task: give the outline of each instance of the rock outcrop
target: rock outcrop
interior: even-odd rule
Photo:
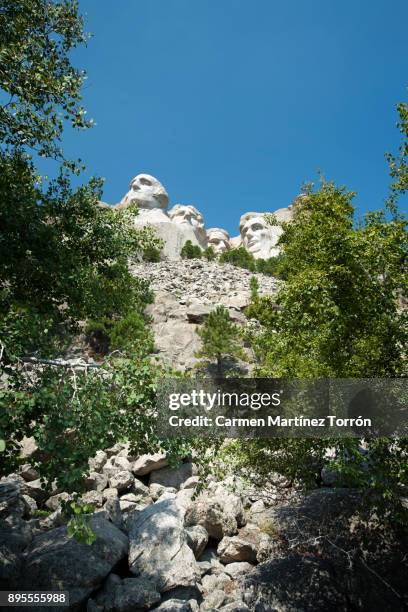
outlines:
[[[220,304],[227,306],[232,321],[245,326],[247,322],[242,310],[250,303],[250,278],[255,275],[259,284],[259,295],[274,295],[280,283],[275,278],[262,274],[254,274],[245,269],[235,267],[229,264],[220,264],[215,261],[197,260],[182,260],[177,262],[167,261],[156,263],[143,262],[132,266],[132,273],[139,277],[149,279],[155,294],[155,302],[148,306],[146,313],[152,317],[152,327],[155,337],[157,355],[162,361],[182,370],[190,370],[198,363],[195,354],[200,349],[200,341],[196,331],[210,311]]]

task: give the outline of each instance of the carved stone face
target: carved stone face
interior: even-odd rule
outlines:
[[[208,246],[211,246],[216,254],[220,254],[230,249],[230,237],[228,233],[224,229],[218,228],[212,228],[207,230]]]
[[[122,200],[120,204],[121,207],[127,206],[132,202],[136,203],[140,209],[145,209],[149,210],[156,209],[160,209],[164,211],[167,209],[169,199],[166,191],[162,184],[153,176],[146,174],[139,174],[131,181],[129,190]]]
[[[182,225],[187,225],[192,226],[195,234],[198,240],[202,246],[205,246],[207,242],[207,238],[202,214],[192,205],[186,205],[176,204],[168,213],[172,222]]]
[[[241,217],[240,226],[240,232],[243,246],[257,258],[262,258],[266,259],[276,254],[274,248],[276,244],[277,237],[275,236],[273,231],[261,213],[247,213]]]

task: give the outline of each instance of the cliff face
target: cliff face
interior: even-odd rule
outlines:
[[[278,280],[262,274],[254,274],[250,271],[227,264],[220,264],[214,261],[194,260],[182,260],[177,262],[171,261],[164,261],[157,263],[143,263],[132,266],[133,275],[150,280],[151,286],[155,293],[155,302],[147,308],[147,312],[152,318],[152,324],[158,356],[160,360],[177,369],[190,370],[198,362],[194,355],[201,345],[196,330],[210,312],[218,305],[223,305],[228,308],[232,320],[244,327],[248,323],[243,311],[250,301],[250,277],[257,276],[260,295],[274,295],[278,287]]]

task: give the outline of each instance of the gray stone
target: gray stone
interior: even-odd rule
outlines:
[[[113,609],[117,612],[135,612],[135,610],[148,610],[161,599],[160,595],[153,584],[143,577],[136,577],[134,578],[126,578],[122,580],[120,584],[116,585],[113,596]]]
[[[193,503],[192,507],[187,510],[186,519],[186,526],[201,525],[205,528],[211,537],[220,540],[227,535],[234,535],[237,531],[237,523],[235,517],[231,514],[226,514],[221,505],[212,498],[205,499],[201,498]]]
[[[200,304],[193,304],[187,309],[186,314],[187,318],[190,323],[202,323],[208,316],[211,312],[212,308],[206,305]]]
[[[220,608],[220,612],[250,612],[250,609],[244,602],[240,601],[235,601],[233,602],[225,605]]]
[[[32,498],[26,495],[22,495],[22,499],[26,507],[25,514],[26,517],[30,517],[34,514],[37,509],[37,505],[36,501]]]
[[[45,530],[53,529],[61,526],[67,523],[67,520],[65,516],[62,512],[61,508],[59,508],[53,512],[48,516],[40,519],[40,527]]]
[[[195,489],[199,483],[199,477],[197,476],[191,476],[191,477],[187,479],[184,483],[182,483],[180,488],[183,489]]]
[[[93,458],[89,459],[88,463],[91,471],[96,472],[100,472],[106,463],[106,462],[108,458],[107,453],[101,450],[96,452],[95,456]]]
[[[122,470],[119,467],[114,464],[114,458],[115,457],[111,456],[104,465],[102,469],[102,473],[109,479]]]
[[[272,610],[301,610],[317,612],[345,612],[349,609],[346,597],[336,589],[333,569],[329,563],[325,560],[310,556],[295,555],[285,558],[272,560],[258,566],[242,583],[246,593],[245,600],[251,610],[263,610],[262,605],[269,605]]]
[[[124,529],[124,522],[120,505],[119,498],[117,497],[109,497],[104,504],[103,508],[106,513],[109,520],[119,529]]]
[[[132,464],[126,457],[122,456],[116,456],[114,457],[113,458],[113,462],[115,466],[120,468],[120,470],[128,471],[132,471]]]
[[[131,492],[137,495],[144,497],[151,497],[149,488],[137,479],[135,479],[131,489]]]
[[[200,611],[213,611],[219,610],[224,603],[228,598],[226,594],[222,589],[216,589],[209,593],[206,597],[203,602],[200,606]]]
[[[133,485],[134,481],[134,477],[132,473],[128,471],[125,470],[118,472],[112,476],[109,480],[109,484],[111,488],[116,488],[120,492],[129,489]]]
[[[68,502],[72,499],[71,495],[65,492],[62,493],[59,493],[50,497],[45,503],[45,506],[51,510],[55,511],[56,510],[61,507],[61,501]]]
[[[186,528],[187,542],[190,547],[193,551],[196,559],[199,559],[207,544],[209,536],[208,533],[204,527],[200,525],[189,527]]]
[[[150,484],[157,483],[167,487],[173,487],[177,489],[188,479],[196,473],[196,469],[193,463],[185,463],[176,468],[167,467],[152,473],[150,477]]]
[[[131,515],[128,527],[130,544],[129,557],[129,565],[131,572],[137,575],[141,574],[153,582],[160,592],[167,591],[179,586],[185,586],[194,585],[201,576],[192,551],[187,544],[183,525],[184,521],[184,510],[173,500],[166,500],[157,502],[136,515]]]
[[[165,491],[166,489],[164,486],[157,483],[152,483],[149,487],[149,491],[150,495],[153,500],[153,501],[157,501],[160,497]],[[175,488],[174,493],[177,492]]]
[[[209,593],[211,593],[214,589],[218,589],[225,590],[226,585],[231,585],[232,583],[231,577],[225,573],[221,573],[215,574],[206,574],[202,579],[202,584],[204,591],[204,596]]]
[[[125,450],[127,451],[129,447],[129,443],[123,443],[119,442],[115,444],[111,448],[107,449],[106,450],[106,454],[109,459],[112,458],[120,453]]]
[[[154,454],[150,454],[140,456],[133,464],[132,471],[135,476],[142,476],[167,466],[168,462],[165,454],[159,453]]]
[[[21,518],[24,513],[26,508],[21,496],[20,482],[15,481],[4,482],[0,482],[0,519],[6,518],[10,515]]]
[[[29,464],[25,464],[21,466],[20,470],[20,474],[25,481],[33,481],[39,479],[39,475],[38,471]]]
[[[85,487],[89,490],[103,491],[107,487],[108,483],[108,479],[106,475],[95,471],[90,473],[85,479]]]
[[[43,487],[40,478],[35,480],[26,482],[22,485],[21,489],[22,493],[23,493],[33,498],[38,503],[42,502],[48,497],[47,493]]]
[[[95,516],[90,519],[91,527],[97,537],[95,542],[91,545],[86,545],[68,536],[66,527],[60,527],[37,536],[27,550],[23,573],[23,578],[19,588],[29,590],[68,590],[70,597],[70,606],[74,608],[81,605],[102,582],[116,564],[127,555],[128,541],[125,535],[111,523],[100,516]]]
[[[254,569],[254,565],[247,562],[233,562],[226,565],[224,569],[226,573],[230,576],[235,580],[240,576],[249,574]]]
[[[83,494],[81,498],[84,503],[92,505],[95,508],[101,508],[103,504],[103,497],[101,492],[97,491],[89,491],[84,494]]]
[[[260,550],[264,551],[270,540],[269,536],[261,531],[257,526],[249,524],[239,531],[238,535],[230,537],[224,537],[219,544],[217,551],[221,561],[224,563],[228,563],[245,561],[251,563],[256,563],[258,558],[258,554]]]
[[[110,487],[105,489],[102,492],[103,501],[107,501],[109,499],[113,499],[118,497],[118,490],[115,488]]]

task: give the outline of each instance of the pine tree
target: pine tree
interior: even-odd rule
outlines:
[[[240,344],[240,332],[238,326],[231,321],[228,310],[223,306],[217,306],[209,315],[202,327],[197,332],[202,341],[202,349],[196,353],[196,357],[202,358],[207,362],[211,362],[215,360],[217,365],[217,375],[222,377],[223,369],[223,357],[228,356],[236,359],[244,357],[244,353]]]

